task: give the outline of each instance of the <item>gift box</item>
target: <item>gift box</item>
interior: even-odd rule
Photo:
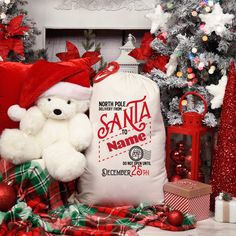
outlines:
[[[169,182],[164,185],[165,203],[174,209],[180,210],[184,213],[187,213],[195,216],[197,221],[203,220],[209,218],[210,208],[210,196],[212,189],[210,185],[188,179],[183,179],[176,182]]]
[[[231,200],[227,201],[221,198],[223,197],[219,196],[215,198],[215,220],[219,222],[230,223],[236,223],[236,198],[232,198]]]

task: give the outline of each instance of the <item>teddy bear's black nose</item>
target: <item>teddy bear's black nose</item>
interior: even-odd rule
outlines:
[[[53,111],[55,115],[61,115],[62,113],[63,112],[59,109],[54,109],[54,111]]]

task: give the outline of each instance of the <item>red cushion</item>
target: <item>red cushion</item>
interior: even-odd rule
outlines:
[[[26,65],[21,63],[11,62],[4,62],[0,63],[0,134],[4,128],[14,128],[18,126],[18,122],[11,121],[7,114],[7,111],[10,106],[18,103],[21,87],[26,77],[27,73],[27,72],[31,66],[32,65]]]

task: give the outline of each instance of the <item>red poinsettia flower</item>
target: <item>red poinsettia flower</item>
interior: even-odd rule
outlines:
[[[19,15],[10,20],[10,22],[6,25],[0,24],[0,38],[2,39],[6,39],[10,37],[19,36],[23,36],[25,32],[26,32],[30,29],[29,28],[28,26],[21,26],[23,19],[24,16],[23,15]]]
[[[14,51],[15,53],[19,55],[24,56],[24,48],[22,39],[20,37],[24,35],[24,33],[28,31],[30,27],[26,26],[21,26],[23,19],[23,15],[21,15],[14,17],[7,25],[1,24],[0,25],[0,55],[4,61],[7,57],[10,51]]]
[[[61,52],[56,54],[57,57],[62,61],[68,61],[68,60],[81,58],[80,55],[79,51],[75,45],[69,41],[66,41],[66,46],[67,52]],[[97,63],[100,59],[100,53],[96,51],[88,51],[90,52],[85,52],[82,56],[82,58],[89,57],[92,59],[92,64],[93,64]]]
[[[65,52],[61,52],[56,54],[57,57],[62,61],[66,61],[74,59],[82,58],[86,58],[86,57],[90,58],[91,62],[91,64],[95,64],[101,59],[100,57],[100,53],[96,51],[88,51],[83,54],[81,58],[80,55],[78,48],[75,45],[69,41],[66,41],[66,47],[67,51]],[[93,68],[90,68],[90,75],[92,79],[95,75],[95,72]]]
[[[151,43],[154,39],[153,35],[148,32],[146,33],[145,33],[143,38],[142,39],[141,43],[140,48],[136,48],[132,50],[129,54],[131,56],[138,60],[145,60],[152,55],[152,53],[153,49],[150,46]]]
[[[160,70],[164,72],[166,72],[166,67],[165,67],[166,65],[169,61],[169,56],[166,56],[158,54],[155,56],[153,56],[149,59],[147,61],[144,65],[143,68],[143,72],[147,73],[151,72],[151,70],[155,68]]]
[[[62,61],[68,61],[68,60],[80,58],[80,56],[79,52],[77,48],[74,44],[69,41],[66,41],[66,44],[67,52],[65,52],[57,53],[56,56]]]
[[[148,33],[145,33],[143,38],[142,39],[141,43],[140,48],[135,48],[128,54],[138,60],[146,60],[146,61],[143,67],[143,72],[148,73],[154,68],[156,68],[164,72],[166,72],[166,70],[165,66],[168,62],[169,60],[169,56],[162,55],[157,53],[156,51],[152,49],[150,45],[151,43],[155,38],[151,33],[147,32]],[[156,37],[158,38],[165,43],[166,43],[166,41],[165,37],[161,34],[160,34]]]

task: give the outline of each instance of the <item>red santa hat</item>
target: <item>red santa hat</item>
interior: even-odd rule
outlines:
[[[23,116],[28,108],[32,106],[37,100],[38,98],[48,96],[54,96],[54,95],[62,97],[70,98],[78,100],[86,100],[90,99],[92,91],[90,84],[91,60],[88,58],[83,58],[66,62],[54,63],[41,60],[37,62],[31,67],[25,80],[22,87],[19,100],[19,104],[12,105],[8,110],[8,115],[12,120],[16,121],[20,121]]]

